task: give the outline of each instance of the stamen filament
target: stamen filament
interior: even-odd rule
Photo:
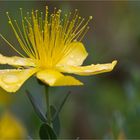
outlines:
[[[31,17],[27,11],[27,17],[26,15],[23,19],[23,15],[22,8],[20,8],[21,15],[22,29],[22,31],[20,28],[16,20],[15,23],[15,27],[7,11],[7,15],[8,19],[11,26],[20,45],[23,51],[31,58],[36,60],[39,66],[37,67],[47,67],[47,68],[51,67],[55,67],[59,61],[68,55],[72,51],[76,48],[76,45],[72,45],[70,44],[76,41],[81,41],[87,32],[89,28],[87,25],[92,18],[91,15],[85,23],[85,19],[80,17],[76,8],[73,14],[69,13],[64,15],[64,19],[61,19],[61,10],[59,9],[54,8],[54,9],[53,13],[49,16],[48,8],[46,5],[46,14],[45,12],[44,16],[42,12],[39,13],[38,10],[34,11],[31,12]],[[21,55],[22,55],[19,51],[14,48],[2,35],[0,35],[13,49]]]

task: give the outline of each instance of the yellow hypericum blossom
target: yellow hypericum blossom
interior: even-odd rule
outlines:
[[[7,112],[5,112],[0,118],[0,140],[10,140],[23,139],[27,139],[27,134],[25,129],[19,120],[16,119],[11,113]]]
[[[16,20],[11,19],[8,13],[9,22],[22,49],[24,54],[20,52],[11,45],[1,34],[1,36],[21,57],[15,56],[11,57],[7,57],[0,54],[0,64],[7,64],[18,67],[22,67],[22,69],[16,69],[0,70],[0,86],[9,92],[16,92],[27,79],[32,75],[36,73],[36,77],[42,81],[50,86],[61,86],[78,85],[82,85],[83,83],[71,76],[65,76],[61,73],[70,73],[80,75],[92,75],[111,71],[114,67],[116,65],[116,61],[106,64],[98,64],[94,65],[94,64],[87,66],[81,66],[83,62],[86,58],[88,54],[81,41],[88,29],[88,22],[92,19],[91,15],[87,21],[79,16],[77,10],[72,14],[71,13],[65,14],[63,20],[61,17],[61,10],[54,9],[53,13],[49,15],[48,12],[48,7],[46,7],[46,11],[45,16],[37,11],[32,11],[30,15],[28,12],[26,17],[23,17],[22,8],[21,11],[21,19],[22,31],[20,28]]]

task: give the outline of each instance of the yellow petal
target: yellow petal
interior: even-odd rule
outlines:
[[[35,65],[34,61],[30,58],[24,58],[16,56],[9,57],[3,56],[1,53],[0,56],[0,64],[6,64],[16,66],[35,66]]]
[[[13,70],[14,69],[10,70],[11,69],[7,70],[0,70],[0,87],[1,87],[8,92],[16,92],[28,78],[36,72],[36,69],[35,69],[31,68],[33,69],[27,69],[19,70],[15,69]]]
[[[61,67],[63,66],[56,68],[60,71],[66,73],[73,73],[79,75],[93,75],[101,73],[108,72],[112,71],[117,62],[116,60],[111,63],[101,64],[92,65],[94,64],[87,66],[65,66]]]
[[[64,56],[58,63],[57,65],[67,65],[78,66],[82,65],[83,62],[86,58],[88,54],[83,44],[79,42],[74,42],[70,44],[71,45],[67,47],[70,47],[71,51],[67,54],[69,55]]]
[[[65,76],[59,72],[58,72],[54,70],[44,70],[37,73],[37,78],[41,80],[43,82],[51,86],[65,86],[78,85],[82,85],[82,83],[73,77],[71,76]]]

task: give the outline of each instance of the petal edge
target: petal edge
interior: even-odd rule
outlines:
[[[36,75],[38,79],[39,79],[43,82],[49,85],[50,86],[66,86],[79,85],[83,85],[83,83],[71,76],[65,76],[59,72],[54,70],[42,70],[44,71],[37,72],[37,73]]]
[[[117,62],[115,59],[112,63],[101,64],[97,64],[95,66],[94,64],[87,66],[63,66],[57,67],[58,70],[65,73],[71,73],[79,75],[85,75],[85,76],[98,74],[106,72],[108,72],[112,71],[115,66],[117,63]]]
[[[34,61],[30,58],[23,58],[18,56],[14,56],[8,57],[1,54],[0,55],[0,64],[6,64],[14,66],[35,66],[35,65]]]

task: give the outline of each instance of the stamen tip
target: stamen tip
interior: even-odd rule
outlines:
[[[63,11],[60,9],[57,11],[60,13]]]
[[[13,22],[9,21],[7,22],[10,24]]]
[[[46,6],[46,10],[48,11],[48,6]]]
[[[91,16],[89,16],[90,21],[92,19],[94,18]]]

